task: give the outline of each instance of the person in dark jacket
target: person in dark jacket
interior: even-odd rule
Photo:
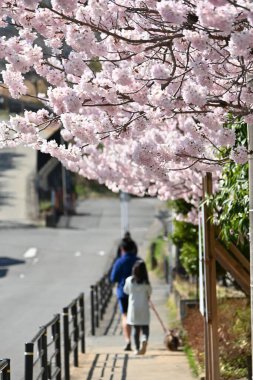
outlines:
[[[128,296],[123,290],[125,283],[126,278],[130,276],[132,272],[132,269],[136,261],[141,259],[134,252],[134,246],[133,242],[128,239],[124,238],[121,242],[120,246],[121,252],[121,256],[115,261],[111,272],[110,277],[111,282],[117,283],[117,295],[118,303],[122,316],[122,324],[123,334],[125,338],[126,344],[124,348],[125,351],[131,351],[131,327],[127,323]]]
[[[138,248],[136,242],[133,240],[129,231],[126,231],[124,235],[123,241],[127,240],[132,243],[132,253],[136,255],[137,255],[138,251]],[[118,259],[121,255],[121,243],[120,243],[117,250],[117,257]]]

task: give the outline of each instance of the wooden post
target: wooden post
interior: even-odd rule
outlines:
[[[217,308],[216,287],[216,259],[214,245],[214,228],[210,220],[211,212],[205,203],[204,208],[204,249],[205,255],[204,259],[205,295],[205,350],[206,358],[205,356],[206,370],[206,380],[219,380],[219,359],[218,336]],[[211,196],[212,192],[212,177],[211,173],[207,173],[203,181],[204,199],[206,194]]]
[[[250,296],[251,302],[251,340],[253,343],[253,125],[248,124],[248,161],[249,167],[248,171],[249,179],[249,232],[250,254],[250,280],[251,298]],[[253,367],[253,344],[251,344],[251,367]],[[252,77],[250,77],[249,80],[251,87],[252,85]],[[252,380],[253,378],[252,374],[251,376]]]

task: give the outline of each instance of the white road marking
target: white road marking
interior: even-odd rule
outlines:
[[[74,257],[80,257],[81,256],[81,252],[77,251],[77,253],[76,251],[74,255],[76,256]]]
[[[24,254],[24,257],[27,258],[32,258],[36,256],[37,252],[37,248],[33,247],[29,248]]]
[[[105,255],[105,251],[100,251],[99,250],[98,255],[103,256]]]
[[[23,274],[21,274],[19,275],[20,279],[22,279],[26,276]]]

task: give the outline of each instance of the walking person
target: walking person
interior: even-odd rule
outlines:
[[[132,271],[132,276],[128,277],[125,282],[124,288],[124,292],[129,295],[129,300],[127,316],[127,325],[133,326],[134,332],[134,338],[136,349],[135,353],[139,355],[145,354],[147,347],[149,336],[150,313],[149,308],[149,300],[151,293],[151,286],[149,281],[148,274],[144,261],[138,260],[134,265]],[[140,336],[142,333],[141,342],[140,340]]]
[[[117,283],[117,296],[118,302],[122,317],[122,325],[123,333],[125,340],[126,344],[124,348],[125,351],[131,351],[131,326],[127,324],[128,297],[128,296],[123,290],[125,283],[126,278],[130,276],[132,272],[132,268],[137,260],[140,260],[135,253],[134,246],[131,240],[127,239],[123,239],[120,244],[121,256],[115,261],[111,272],[110,277],[111,282]]]
[[[138,251],[138,248],[136,242],[133,240],[129,231],[126,231],[124,235],[123,240],[127,240],[131,242],[132,244],[132,253],[136,255],[137,255]],[[116,259],[117,257],[118,259],[121,255],[121,244],[119,244],[117,251]]]

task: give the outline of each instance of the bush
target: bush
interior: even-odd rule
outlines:
[[[248,372],[249,356],[251,355],[250,342],[250,307],[246,298],[234,298],[230,299],[220,299],[218,307],[218,327],[219,349],[221,380],[233,380],[247,378]],[[204,363],[204,320],[198,309],[189,309],[187,316],[183,321],[183,326],[186,330],[188,342],[202,367]]]
[[[178,246],[180,251],[180,262],[183,267],[188,274],[193,275],[198,275],[198,227],[188,222],[174,220],[174,232],[170,236],[170,237],[174,244]]]
[[[166,253],[167,246],[167,242],[168,241],[164,240],[163,236],[159,236],[154,240],[152,241],[149,248],[149,252],[147,258],[147,265],[149,270],[155,270],[157,275],[161,278],[165,277],[164,276],[164,261],[167,260],[167,251]]]

